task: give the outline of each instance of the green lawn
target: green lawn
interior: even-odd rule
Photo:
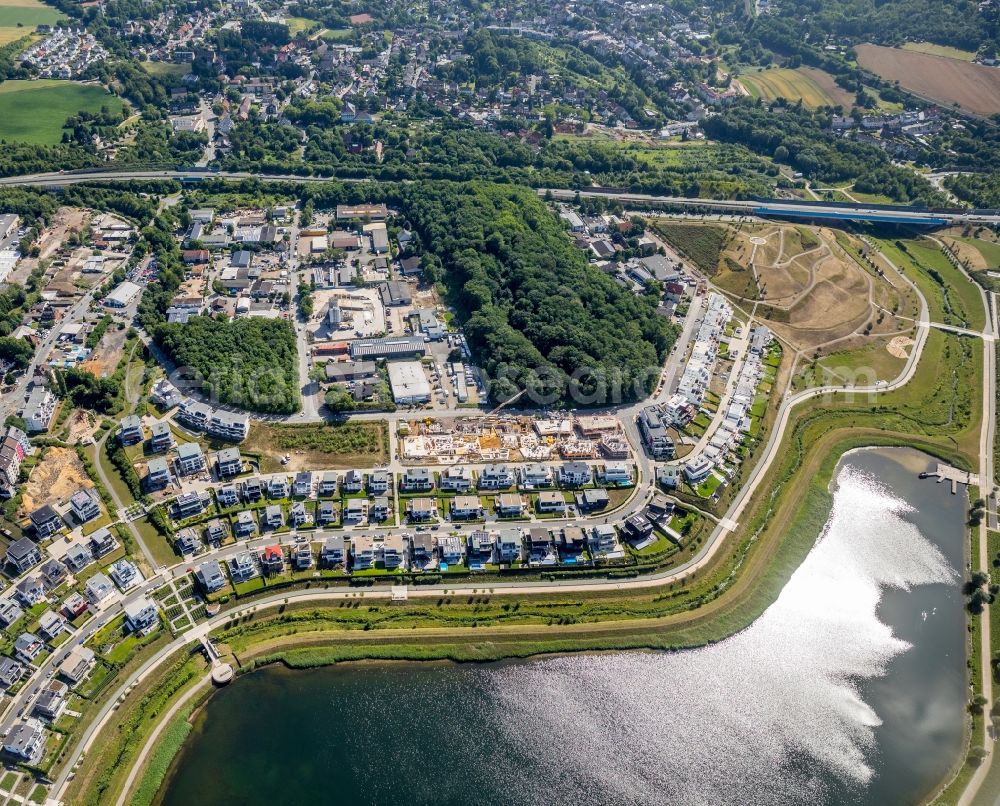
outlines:
[[[178,64],[167,62],[159,62],[147,61],[142,63],[143,69],[151,75],[159,77],[166,76],[172,76],[181,77],[190,71],[190,65],[184,64]]]
[[[957,237],[954,239],[965,243],[974,248],[982,254],[987,263],[987,268],[991,269],[995,269],[1000,266],[1000,243],[969,237]]]
[[[115,109],[123,108],[123,101],[99,86],[69,81],[47,80],[9,80],[0,84],[0,139],[43,145],[55,145],[61,141],[64,124],[67,118],[82,111],[98,112],[103,105]]]
[[[877,246],[920,288],[927,300],[929,315],[933,321],[980,330],[985,326],[985,313],[979,289],[951,264],[943,252],[931,241],[923,239],[890,240],[880,239]],[[896,246],[901,243],[906,251]]]

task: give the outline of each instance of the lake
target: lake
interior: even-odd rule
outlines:
[[[668,653],[633,652],[574,656],[487,665],[423,664],[357,664],[303,671],[270,668],[248,675],[220,692],[204,707],[159,796],[164,805],[225,804],[668,804],[902,804],[919,802],[943,777],[960,753],[966,695],[961,575],[965,562],[964,525],[967,496],[950,494],[949,485],[916,478],[930,463],[924,455],[900,448],[850,452],[837,468],[834,507],[823,536],[768,610],[746,630],[711,647]]]

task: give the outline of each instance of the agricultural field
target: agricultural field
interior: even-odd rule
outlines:
[[[42,145],[54,145],[60,143],[66,119],[82,111],[98,112],[104,106],[115,109],[123,109],[124,102],[97,84],[87,84],[71,81],[43,79],[39,80],[9,80],[0,84],[0,139]]]
[[[52,25],[67,16],[53,7],[36,0],[0,0],[0,46],[7,45],[32,33],[38,25]]]
[[[969,62],[973,61],[976,55],[974,52],[960,49],[959,48],[927,42],[907,42],[902,45],[902,49],[910,51],[950,58]]]
[[[943,56],[863,43],[855,48],[859,65],[890,81],[898,81],[902,87],[914,93],[947,106],[957,103],[962,110],[981,116],[989,116],[1000,112],[1000,71],[993,68]]]
[[[840,105],[849,109],[855,100],[853,94],[839,87],[834,81],[832,76],[821,70],[808,67],[802,67],[794,69],[784,68],[769,69],[761,72],[742,75],[738,80],[752,97],[767,100],[782,98],[793,102],[801,99],[804,106],[811,108]]]
[[[730,235],[729,228],[719,225],[681,223],[668,219],[658,219],[651,222],[652,228],[698,268],[711,277],[717,272],[722,249]]]

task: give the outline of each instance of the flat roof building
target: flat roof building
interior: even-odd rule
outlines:
[[[408,362],[395,362],[388,365],[389,380],[394,400],[398,404],[424,403],[431,400],[431,388],[421,363],[416,361]]]

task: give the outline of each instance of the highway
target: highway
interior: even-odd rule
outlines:
[[[864,204],[849,205],[811,204],[789,200],[719,200],[626,192],[615,189],[592,187],[583,189],[537,188],[538,194],[569,202],[577,197],[612,199],[626,204],[650,207],[683,207],[750,215],[799,218],[813,216],[824,219],[865,220],[912,225],[940,226],[946,224],[1000,224],[1000,215],[967,211],[938,212],[875,208]],[[58,187],[89,182],[116,182],[170,179],[182,180],[223,179],[237,180],[248,179],[303,183],[346,182],[369,181],[350,177],[307,177],[290,174],[264,174],[247,171],[205,171],[202,167],[188,170],[114,170],[104,171],[52,172],[0,178],[0,186]]]

